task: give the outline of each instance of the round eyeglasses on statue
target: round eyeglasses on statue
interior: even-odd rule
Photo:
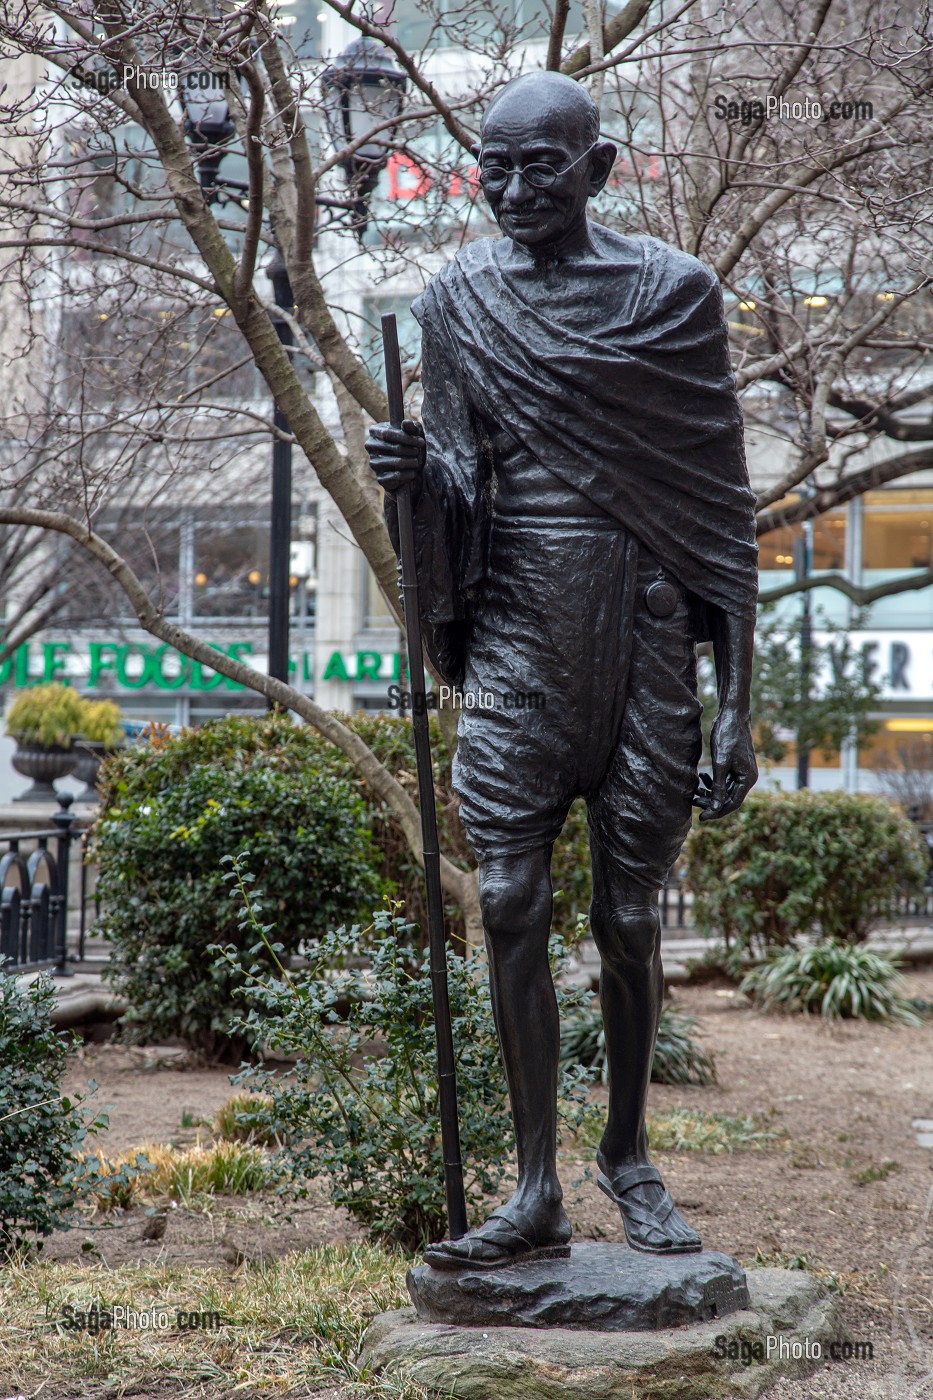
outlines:
[[[479,169],[479,182],[485,191],[495,193],[503,191],[512,176],[517,174],[531,187],[537,189],[545,189],[553,185],[558,178],[582,161],[598,144],[598,139],[579,156],[559,170],[548,164],[535,162],[523,167],[514,167],[510,169],[495,163],[483,164],[481,159]]]

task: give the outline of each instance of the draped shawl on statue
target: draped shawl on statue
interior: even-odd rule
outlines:
[[[745,463],[741,414],[729,359],[721,292],[712,271],[692,257],[651,238],[628,238],[592,225],[596,257],[543,269],[505,238],[471,242],[434,278],[412,309],[423,326],[424,416],[429,452],[418,532],[427,622],[457,628],[469,617],[469,591],[482,575],[488,512],[488,437],[483,424],[496,424],[536,457],[545,468],[622,523],[695,598],[734,614],[753,615],[758,591],[754,506]],[[447,675],[461,668],[448,656],[441,667]]]

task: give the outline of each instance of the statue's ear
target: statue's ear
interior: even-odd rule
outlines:
[[[604,187],[608,179],[618,153],[617,147],[610,141],[599,142],[593,152],[591,162],[590,197],[597,195]]]

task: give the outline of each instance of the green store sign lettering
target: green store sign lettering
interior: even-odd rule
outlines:
[[[241,691],[245,687],[166,645],[149,646],[132,642],[104,641],[84,643],[77,651],[69,641],[50,641],[23,644],[0,665],[0,685],[11,683],[18,687],[55,681],[68,683],[77,661],[83,674],[86,664],[86,686],[92,688],[113,684],[118,689],[134,691],[150,687],[164,691],[180,690],[209,691],[222,686],[229,690]],[[255,650],[251,641],[238,641],[224,645],[214,642],[208,643],[213,649],[235,660],[246,660]],[[303,680],[310,680],[310,659],[307,653],[301,657]],[[291,658],[288,669],[295,673],[297,663]]]
[[[384,653],[368,650],[361,650],[347,654],[335,649],[330,655],[321,674],[321,681],[364,682],[400,681],[401,656],[400,652]]]

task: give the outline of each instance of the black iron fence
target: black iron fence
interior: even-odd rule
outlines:
[[[78,913],[79,929],[78,956],[82,955],[86,928],[87,880],[83,860],[86,830],[71,812],[72,797],[64,794],[47,830],[0,831],[0,971],[19,972],[51,968],[57,976],[68,976],[69,909]],[[80,880],[72,881],[73,860],[81,861]]]
[[[688,929],[694,927],[694,921],[692,907],[692,895],[682,878],[674,874],[662,888],[659,899],[659,912],[662,929]]]
[[[693,897],[678,867],[660,892],[659,903],[660,922],[663,929],[672,930],[689,930],[695,927],[692,904]],[[930,865],[924,890],[920,895],[901,895],[895,900],[894,920],[914,921],[922,923],[933,922],[933,824],[917,822],[917,826],[924,838],[930,854]]]
[[[57,976],[69,976],[68,962],[84,961],[86,939],[99,912],[94,877],[85,860],[89,828],[71,814],[72,796],[62,794],[48,830],[0,831],[0,972],[21,972],[51,968]],[[692,894],[678,869],[660,893],[659,909],[662,928],[675,935],[695,929]],[[897,903],[897,917],[906,921],[933,922],[933,826],[920,825],[931,851],[931,873],[922,896],[902,897]],[[69,933],[73,934],[73,951],[69,946]]]

